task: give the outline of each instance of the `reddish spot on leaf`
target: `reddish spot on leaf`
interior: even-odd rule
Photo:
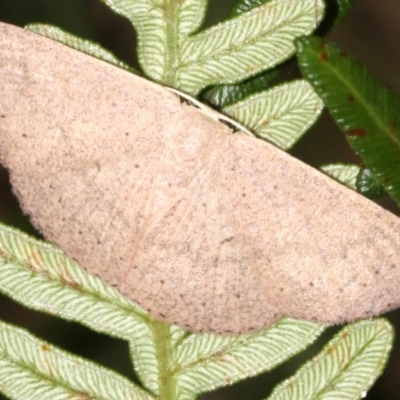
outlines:
[[[330,355],[334,353],[334,348],[331,348],[327,349],[327,354]]]
[[[50,351],[50,347],[46,344],[42,344],[41,349],[44,351]]]
[[[346,132],[347,135],[350,136],[356,136],[362,138],[364,138],[366,136],[366,132],[365,129],[359,128],[357,129],[352,129]]]
[[[341,52],[341,56],[345,58],[346,57],[348,56],[348,52],[346,50],[342,50]]]
[[[322,61],[326,61],[328,60],[328,56],[326,52],[324,52],[320,54],[320,58]]]
[[[74,289],[80,289],[81,285],[78,283],[74,281],[68,277],[61,277],[61,281],[66,285],[70,286],[71,287]]]
[[[348,101],[353,102],[355,101],[355,99],[353,95],[349,95],[348,97]]]

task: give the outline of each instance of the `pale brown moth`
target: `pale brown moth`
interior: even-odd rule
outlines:
[[[89,272],[100,277],[149,311],[154,316],[194,331],[239,333],[266,328],[283,315],[331,324],[378,315],[400,305],[400,219],[375,204],[270,144],[242,132],[233,133],[227,126],[198,109],[182,103],[178,95],[161,86],[30,32],[0,23],[0,161],[9,170],[14,189],[23,209],[47,239],[55,243]]]

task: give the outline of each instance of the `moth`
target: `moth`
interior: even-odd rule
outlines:
[[[183,103],[177,94],[159,85],[30,32],[5,24],[0,24],[0,162],[9,170],[14,191],[22,207],[40,232],[89,272],[101,278],[150,312],[153,316],[193,331],[237,334],[267,328],[283,315],[331,324],[374,316],[400,305],[400,220],[394,215],[272,145],[240,131],[234,133],[226,124],[203,110]]]

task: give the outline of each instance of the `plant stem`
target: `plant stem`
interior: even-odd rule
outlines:
[[[172,371],[172,364],[173,350],[171,342],[171,337],[169,325],[159,321],[154,321],[149,325],[151,325],[154,337],[155,346],[159,372],[159,396],[160,400],[174,400],[176,396],[176,383]]]
[[[180,2],[175,0],[168,0],[164,1],[166,25],[166,46],[167,48],[165,52],[166,56],[163,84],[168,86],[175,87],[175,79],[177,68],[179,64],[179,56],[180,52],[179,43],[179,14]]]

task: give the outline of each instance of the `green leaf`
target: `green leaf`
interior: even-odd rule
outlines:
[[[59,250],[47,243],[33,239],[15,229],[10,228],[0,224],[0,290],[14,299],[28,307],[69,320],[77,321],[96,331],[105,333],[129,341],[132,357],[136,371],[143,384],[154,393],[158,393],[159,387],[159,361],[157,357],[152,328],[152,323],[161,324],[152,319],[148,314],[124,297],[117,291],[97,278],[89,274],[68,258]],[[184,332],[180,328],[174,327],[173,331]]]
[[[66,32],[55,26],[39,24],[31,24],[24,27],[26,29],[51,39],[59,42],[79,51],[80,51],[92,56],[109,63],[128,70],[135,73],[139,73],[135,69],[117,58],[110,52],[99,45],[88,40],[83,39]]]
[[[156,2],[151,0],[101,0],[117,13],[126,17],[133,23],[138,35],[138,58],[143,70],[150,79],[178,89],[174,79],[179,60],[181,43],[188,35],[198,29],[204,18],[207,4],[207,0],[188,0],[174,1],[160,0]]]
[[[43,341],[37,339],[23,330],[4,323],[0,321],[0,386],[2,391],[13,400],[60,400],[65,399],[128,400],[150,400],[154,398],[124,378],[113,372],[90,362],[62,351]]]
[[[138,33],[138,57],[144,71],[152,79],[195,96],[202,88],[215,84],[237,82],[274,66],[291,56],[294,52],[293,39],[298,36],[311,33],[318,23],[324,6],[322,0],[308,1],[310,0],[273,0],[239,16],[197,34],[193,34],[204,17],[206,2],[197,0],[187,0],[176,2],[161,0],[156,3],[149,0],[102,0],[115,11],[131,20]]]
[[[230,18],[233,18],[245,12],[247,12],[254,8],[267,3],[271,1],[272,0],[239,0],[235,5],[230,15]]]
[[[278,76],[279,72],[277,68],[275,68],[254,77],[250,78],[244,82],[236,84],[226,85],[217,85],[205,90],[202,94],[201,97],[216,108],[221,109],[242,100],[251,95],[262,91],[268,88],[272,80]]]
[[[207,0],[183,0],[172,2],[172,3],[165,0],[152,1],[154,0],[100,0],[117,13],[125,17],[135,25],[138,31],[140,39],[141,53],[146,53],[153,44],[159,45],[166,42],[166,25],[177,22],[176,33],[181,36],[185,36],[193,32],[199,28],[204,18],[208,2]],[[156,29],[151,33],[151,25]]]
[[[318,22],[315,18],[315,8],[323,10],[323,3],[319,0],[314,3],[307,0],[288,1],[274,0],[267,3],[228,21],[222,23],[198,34],[187,38],[182,44],[181,57],[175,79],[176,87],[189,93],[196,94],[201,88],[217,83],[233,83],[272,67],[285,60],[293,54],[293,41],[295,37],[309,33],[314,30]]]
[[[271,142],[284,149],[288,149],[295,144],[315,121],[322,111],[323,103],[310,85],[304,79],[292,82],[283,84],[273,88],[268,91],[259,93],[249,97],[242,101],[225,108],[224,112],[238,121],[248,128],[254,131],[261,137]]]
[[[394,337],[393,329],[389,323],[382,319],[362,321],[348,326],[341,330],[319,355],[308,362],[292,377],[275,388],[269,400],[278,400],[354,399],[359,399],[363,397],[381,373],[387,361]]]
[[[361,168],[356,165],[349,165],[338,163],[326,165],[320,167],[320,170],[341,183],[355,190],[356,190],[356,180]]]
[[[356,186],[358,192],[365,196],[369,198],[375,198],[382,197],[387,195],[382,185],[378,182],[376,180],[370,170],[366,169],[367,168],[362,168],[359,173],[357,177]]]
[[[356,0],[337,0],[338,6],[338,14],[335,21],[334,26],[335,27],[336,27],[342,23],[342,22],[348,14],[354,5]]]
[[[375,77],[367,71],[365,67],[335,45],[326,43],[315,37],[297,39],[296,44],[301,71],[324,101],[330,112],[342,131],[346,132],[346,137],[350,145],[360,154],[366,166],[371,172],[375,178],[395,200],[399,205],[400,196],[400,101],[392,92],[379,83]]]
[[[287,318],[283,318],[271,328],[261,332],[233,337],[219,336],[208,334],[198,334],[190,335],[176,350],[176,362],[175,366],[179,400],[189,400],[195,398],[195,394],[205,392],[272,369],[303,349],[317,338],[324,329],[324,325],[302,321],[298,321]]]

